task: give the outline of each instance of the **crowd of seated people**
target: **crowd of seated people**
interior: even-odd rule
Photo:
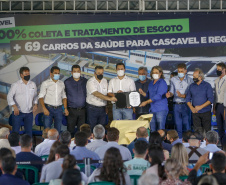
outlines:
[[[204,136],[202,131],[188,131],[184,133],[182,139],[179,138],[176,130],[160,130],[149,133],[145,127],[141,127],[137,129],[136,138],[132,143],[127,146],[118,144],[120,131],[115,127],[108,128],[105,135],[105,128],[101,125],[95,125],[92,134],[90,126],[83,125],[81,130],[77,131],[72,139],[70,131],[64,131],[59,134],[56,129],[45,129],[42,136],[43,140],[39,145],[33,146],[32,137],[26,134],[20,135],[14,132],[10,133],[7,128],[0,128],[0,184],[8,184],[25,185],[34,184],[34,179],[29,175],[28,180],[23,170],[18,167],[22,164],[29,166],[34,166],[38,171],[39,182],[46,183],[53,185],[86,184],[103,181],[112,182],[118,185],[133,185],[134,181],[133,177],[136,176],[137,185],[226,185],[226,156],[225,151],[218,147],[218,141],[219,137],[217,132],[210,130]],[[84,158],[91,158],[91,163],[94,167],[89,176],[86,175],[80,164],[84,164]],[[43,156],[48,156],[48,159],[44,160]]]

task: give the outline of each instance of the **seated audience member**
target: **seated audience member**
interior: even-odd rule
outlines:
[[[113,182],[118,185],[131,185],[130,177],[129,176],[126,172],[125,165],[124,167],[122,157],[119,150],[120,149],[118,149],[114,147],[110,147],[105,153],[104,159],[103,160],[103,164],[101,168],[94,170],[94,171],[88,180],[88,183],[100,181],[104,181]]]
[[[29,183],[27,181],[23,180],[22,179],[15,176],[15,175],[17,171],[17,167],[15,158],[13,156],[3,157],[1,164],[2,162],[2,166],[1,168],[3,173],[4,174],[0,176],[0,184],[11,185],[29,185]]]
[[[49,155],[50,151],[50,149],[52,145],[55,141],[59,139],[59,135],[58,131],[54,128],[52,130],[51,128],[48,132],[48,140],[46,141],[44,140],[43,142],[36,146],[35,150],[35,154],[39,156],[48,155]]]
[[[77,132],[75,135],[75,139],[74,141],[76,145],[76,148],[75,149],[71,151],[71,155],[73,155],[76,159],[77,160],[83,160],[85,158],[92,158],[94,160],[100,160],[99,156],[94,152],[89,150],[85,147],[87,145],[88,141],[86,133],[82,132]]]
[[[149,174],[153,174],[157,175],[161,180],[165,179],[165,175],[163,163],[164,161],[164,156],[163,149],[158,145],[150,145],[148,149],[148,154],[149,162],[151,163],[151,167],[146,170],[146,173]]]
[[[225,185],[226,183],[226,176],[225,171],[226,161],[226,157],[224,152],[217,152],[213,154],[210,165],[209,165],[212,170],[212,177],[213,175],[216,179],[219,185]],[[197,172],[203,164],[207,163],[209,160],[209,152],[206,153],[200,157],[192,171],[189,174],[188,179],[192,184],[193,185],[197,185],[200,180],[201,179],[206,176],[208,176],[208,174],[204,174],[198,177],[197,176]]]
[[[36,167],[39,171],[41,171],[42,165],[42,159],[33,153],[31,152],[32,144],[32,139],[30,135],[25,134],[20,137],[21,151],[22,152],[19,152],[16,156],[16,161],[19,162],[31,162],[31,165]],[[38,163],[39,162],[41,163],[39,164],[32,164],[32,162]]]
[[[202,177],[198,183],[198,185],[219,185],[215,177],[211,175],[206,176]]]
[[[128,146],[127,146],[129,150],[131,153],[132,155],[133,153],[134,145],[136,141],[142,140],[148,142],[146,138],[148,137],[148,132],[146,128],[144,127],[139,127],[138,129],[137,127],[136,136],[136,140],[131,142]]]
[[[168,159],[165,164],[165,170],[167,178],[167,179],[161,182],[160,185],[188,185],[192,184],[190,182],[186,180],[183,182],[180,180],[179,179],[180,174],[182,169],[183,171],[183,166],[177,159],[173,158],[172,159]]]
[[[87,134],[88,143],[92,142],[93,140],[93,136],[90,125],[88,124],[82,124],[80,127],[80,132],[83,132]]]
[[[8,139],[9,142],[11,147],[15,152],[16,155],[18,153],[21,152],[21,147],[19,142],[20,138],[20,137],[19,133],[15,132],[11,132],[13,133],[9,134]]]
[[[153,174],[145,174],[141,176],[138,181],[138,185],[159,185],[159,177],[157,175]]]
[[[81,180],[82,182],[82,178],[79,170],[77,169],[70,169],[66,170],[63,174],[62,179],[62,185],[82,185]]]
[[[205,141],[206,135],[205,130],[202,128],[197,128],[195,132],[192,134],[196,136],[197,134],[199,138],[200,137],[201,137],[201,141],[200,146],[202,148],[206,147],[206,139]]]
[[[170,142],[172,146],[173,146],[178,143],[182,143],[182,142],[181,138],[180,140],[178,134],[176,130],[169,130],[167,133],[167,138]]]
[[[76,167],[76,160],[73,155],[69,155],[71,154],[67,155],[64,158],[64,160],[62,166],[62,172],[58,179],[51,180],[49,184],[50,185],[61,185],[63,173],[67,170],[70,169],[75,169]],[[82,179],[86,185],[88,179],[86,175],[82,172],[81,173]]]
[[[188,162],[188,154],[186,149],[182,143],[178,143],[174,145],[172,149],[171,156],[172,159],[175,159],[179,161],[179,162],[182,166],[183,167],[181,173],[179,174],[180,176],[187,175],[188,175],[188,168],[187,170]]]
[[[162,143],[162,139],[159,133],[160,132],[155,131],[150,133],[149,142],[150,145],[155,144],[159,145],[162,149],[163,148]],[[164,158],[166,161],[169,157],[169,151],[168,151],[164,149],[163,150],[164,154]]]
[[[60,135],[60,139],[59,139],[62,144],[64,144],[68,146],[70,151],[72,151],[72,148],[70,147],[71,141],[71,133],[68,131],[67,130],[63,131]]]
[[[68,155],[70,151],[69,150],[68,146],[62,144],[56,148],[55,161],[52,162],[43,166],[41,174],[40,182],[50,182],[50,180],[59,178],[59,177],[62,172],[62,167],[61,167],[65,156]]]
[[[123,160],[131,160],[132,158],[131,154],[128,148],[124,147],[125,146],[121,146],[118,144],[119,136],[119,130],[116,128],[112,127],[108,129],[106,139],[107,137],[108,142],[107,144],[103,146],[96,149],[95,152],[99,155],[100,159],[103,159],[106,151],[110,148],[113,147],[118,148],[121,154]]]
[[[191,135],[192,135],[192,131],[190,130],[188,130],[182,133],[182,142],[185,147],[188,147],[189,146],[189,142],[188,141]]]
[[[162,139],[162,145],[163,149],[164,149],[170,152],[171,153],[172,146],[168,140],[167,139],[167,135],[165,130],[161,129],[162,130],[158,130],[158,132],[160,135]]]
[[[3,148],[10,148],[8,149],[12,148],[10,146],[10,144],[8,140],[8,136],[10,133],[8,128],[4,127],[3,126],[0,130],[0,149]]]
[[[97,148],[107,144],[107,143],[108,142],[104,141],[103,140],[105,136],[105,128],[100,124],[99,124],[95,126],[93,130],[94,139],[93,142],[88,143],[86,146],[86,148],[92,151],[95,151]]]
[[[196,134],[196,137],[195,135],[191,135],[188,141],[189,141],[189,147],[186,148],[187,150],[188,155],[189,159],[189,160],[196,161],[198,160],[200,156],[201,156],[207,152],[205,149],[201,148],[200,147],[201,138]]]
[[[134,159],[133,159],[129,161],[124,162],[125,167],[126,165],[128,175],[142,175],[143,171],[150,167],[150,163],[146,160],[145,160],[147,153],[148,145],[146,141],[138,140],[140,141],[136,141],[134,146],[133,153],[135,154]]]
[[[219,141],[218,139],[219,137],[217,132],[212,130],[211,130],[207,132],[206,135],[206,147],[204,149],[210,152],[214,152],[212,153],[219,151],[221,151],[221,149],[217,147],[218,141]]]
[[[52,145],[50,149],[50,153],[48,157],[48,161],[47,159],[46,164],[48,164],[54,161],[55,161],[55,156],[57,147],[63,144],[59,141],[55,141]]]

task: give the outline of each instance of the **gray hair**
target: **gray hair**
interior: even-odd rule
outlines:
[[[6,127],[2,127],[0,130],[0,139],[6,139],[6,137],[10,134],[9,130],[10,129]]]
[[[213,144],[217,144],[218,140],[219,137],[217,132],[212,130],[208,131],[206,134],[206,138],[208,142]]]
[[[205,76],[204,78],[204,74],[203,71],[199,68],[195,68],[194,72],[198,72],[197,71],[199,72],[199,77],[203,78],[201,79],[204,80]]]
[[[142,66],[140,67],[139,67],[138,71],[143,70],[147,73],[148,73],[147,67]]]
[[[100,124],[99,124],[95,126],[93,130],[93,132],[95,139],[102,139],[104,137],[105,133],[105,128]]]
[[[219,185],[215,177],[211,175],[207,175],[203,177],[199,180],[199,181],[198,185],[207,184],[215,185]]]
[[[158,185],[159,183],[159,177],[155,174],[147,174],[147,173],[143,175],[139,178],[138,183],[138,185]]]

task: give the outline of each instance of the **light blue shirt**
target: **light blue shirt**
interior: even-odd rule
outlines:
[[[129,161],[124,162],[125,167],[126,165],[127,170],[127,174],[130,175],[142,175],[145,170],[150,167],[150,163],[147,161],[141,158],[136,158],[135,156],[135,158]]]
[[[178,97],[177,91],[178,91],[182,94],[187,94],[188,89],[190,85],[191,84],[193,83],[193,79],[191,78],[187,75],[185,75],[184,80],[183,78],[182,82],[178,76],[176,76],[171,79],[170,91],[173,95],[174,93],[174,97],[173,101],[176,102],[186,102],[185,98]]]
[[[222,150],[215,145],[217,144],[208,144],[207,146],[202,149],[204,149],[209,152],[214,152],[212,153],[217,152]]]
[[[70,152],[72,156],[73,154],[77,161],[78,160],[83,160],[85,158],[92,158],[94,160],[100,160],[100,159],[97,153],[94,152],[89,150],[85,147],[76,146],[76,148]]]

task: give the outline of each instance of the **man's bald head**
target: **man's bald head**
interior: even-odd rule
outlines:
[[[144,127],[139,127],[136,132],[136,136],[139,138],[144,138],[148,137],[148,132],[146,128]]]
[[[58,140],[59,135],[58,131],[54,128],[52,130],[51,128],[48,132],[48,138],[51,140]]]

